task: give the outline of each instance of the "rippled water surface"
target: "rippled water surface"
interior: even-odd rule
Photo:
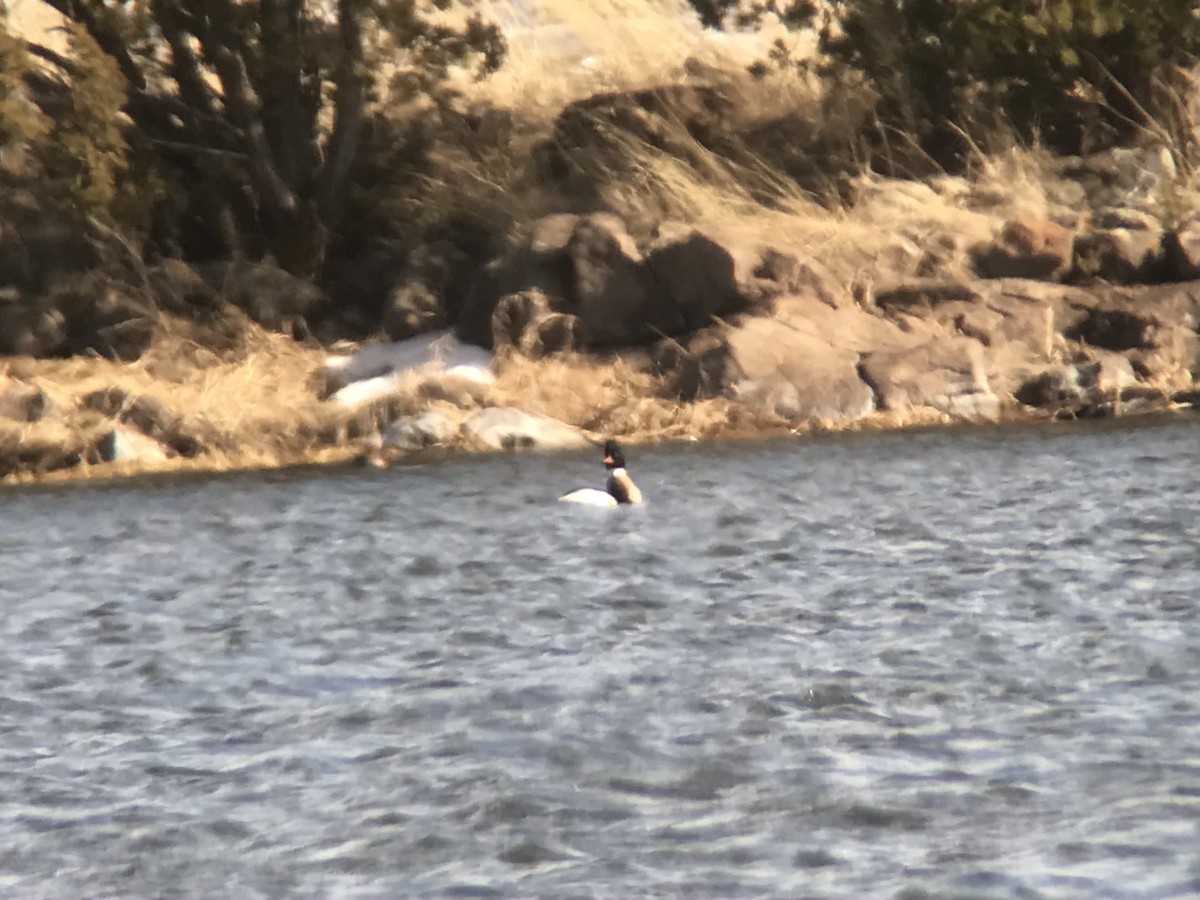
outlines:
[[[1179,422],[1133,429],[1060,428],[863,436],[848,439],[631,448],[629,467],[651,501],[644,509],[598,510],[553,503],[558,492],[604,478],[595,453],[460,459],[380,472],[359,470],[31,490],[1,493],[0,895],[18,897],[1180,897],[1200,895],[1200,424]]]

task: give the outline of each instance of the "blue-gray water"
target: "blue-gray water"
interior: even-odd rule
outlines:
[[[715,897],[1182,897],[1200,894],[1200,423],[1183,421],[1153,427],[996,430],[629,449],[630,468],[650,499],[645,509],[598,510],[553,503],[560,491],[604,480],[596,453],[472,458],[380,472],[361,470],[11,491],[0,494],[0,895],[16,897]]]

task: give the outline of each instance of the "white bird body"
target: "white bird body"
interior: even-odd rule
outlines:
[[[624,458],[619,446],[614,440],[606,441],[603,461],[609,473],[606,489],[586,488],[575,490],[560,497],[559,501],[599,507],[615,507],[621,505],[635,505],[643,503],[643,495],[626,471]]]
[[[618,507],[617,499],[605,490],[594,488],[582,488],[566,494],[559,498],[560,502],[565,502],[598,507]]]

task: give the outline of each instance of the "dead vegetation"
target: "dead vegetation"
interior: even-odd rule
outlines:
[[[722,234],[794,248],[824,263],[850,295],[869,299],[877,284],[961,269],[970,244],[990,238],[1004,220],[1029,216],[1058,222],[1086,211],[1049,154],[1028,145],[973,157],[965,173],[901,182],[873,175],[870,154],[852,139],[867,106],[844,88],[828,94],[794,68],[751,77],[746,70],[777,35],[769,30],[755,39],[705,36],[689,22],[683,3],[636,0],[560,3],[534,2],[545,32],[541,36],[510,29],[511,56],[505,68],[484,82],[462,82],[452,108],[471,128],[440,144],[417,192],[389,211],[424,236],[448,221],[470,220],[500,243],[548,212],[618,210],[634,232],[672,221],[719,229]],[[486,387],[415,377],[399,384],[387,399],[351,412],[321,400],[322,350],[239,319],[234,340],[217,349],[191,324],[166,318],[155,341],[138,361],[126,364],[92,357],[53,360],[9,359],[3,378],[31,385],[46,396],[46,413],[33,422],[0,418],[0,474],[10,479],[44,478],[70,468],[70,477],[106,476],[150,469],[233,469],[343,460],[368,451],[384,426],[400,417],[433,409],[456,421],[484,406],[512,406],[630,442],[782,432],[901,427],[946,423],[948,415],[930,410],[879,413],[853,423],[818,421],[798,424],[723,397],[681,403],[638,351],[604,356],[560,352],[538,360],[505,353],[497,359],[497,381]],[[581,133],[561,136],[572,177],[548,177],[543,152],[565,108],[602,93],[621,94],[679,86],[713,93],[727,114],[716,131],[702,129],[668,104],[643,131],[614,127],[612,110],[596,106]],[[130,422],[138,404],[159,411],[137,430],[159,433],[173,453],[164,461],[132,464],[104,460],[101,444],[114,428]],[[1193,107],[1181,101],[1166,137],[1180,177],[1161,198],[1166,215],[1178,216],[1196,176]],[[118,399],[106,405],[88,401],[100,393]]]

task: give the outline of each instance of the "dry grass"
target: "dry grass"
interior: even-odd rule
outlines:
[[[569,353],[536,360],[510,355],[500,360],[497,382],[491,396],[492,401],[563,420],[599,437],[616,436],[634,443],[668,439],[728,436],[784,430],[787,423],[776,417],[759,414],[723,397],[684,404],[665,393],[663,383],[648,372],[638,354],[616,355],[606,358]]]
[[[297,462],[326,449],[323,434],[335,431],[338,416],[319,402],[314,386],[324,353],[250,325],[240,350],[223,358],[169,334],[160,339],[138,363],[124,364],[105,359],[81,357],[61,360],[10,359],[5,364],[10,377],[38,387],[49,401],[47,416],[30,424],[0,418],[0,446],[7,461],[24,452],[33,462],[19,469],[38,469],[39,447],[47,468],[55,464],[50,448],[84,452],[85,460],[94,459],[95,441],[114,428],[114,420],[83,406],[82,399],[95,392],[116,390],[133,400],[144,397],[156,402],[171,422],[171,430],[196,439],[204,449],[195,459],[174,458],[166,463],[110,464],[95,467],[95,475],[118,471],[170,468],[234,469]]]

